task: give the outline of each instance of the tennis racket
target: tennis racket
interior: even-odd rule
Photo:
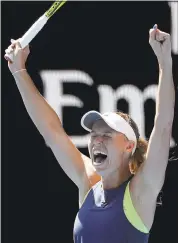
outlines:
[[[35,22],[22,37],[22,38],[19,39],[19,43],[20,43],[22,49],[26,47],[31,41],[39,32],[44,26],[47,22],[54,14],[54,13],[58,10],[65,4],[67,0],[60,1],[58,0],[56,1],[55,1],[49,9]],[[9,61],[13,62],[13,53],[7,54],[6,52],[5,57],[5,59]]]

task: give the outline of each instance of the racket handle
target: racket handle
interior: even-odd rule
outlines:
[[[19,43],[20,43],[22,49],[26,47],[31,41],[38,33],[44,26],[46,23],[48,19],[45,14],[41,16],[29,29],[22,37],[22,38],[19,39]],[[13,62],[13,53],[8,54],[6,53],[4,57],[5,57],[6,60]]]

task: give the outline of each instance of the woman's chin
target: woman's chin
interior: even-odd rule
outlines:
[[[108,163],[107,159],[104,159],[104,160],[98,163],[94,161],[93,160],[93,165],[95,168],[97,172],[103,171],[107,169],[108,167]]]

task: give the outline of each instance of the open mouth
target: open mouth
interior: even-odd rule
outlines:
[[[103,162],[105,162],[103,161],[107,158],[107,154],[104,153],[99,151],[95,151],[94,154],[94,164],[101,164]]]

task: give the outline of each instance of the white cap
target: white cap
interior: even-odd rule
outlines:
[[[134,147],[132,151],[132,155],[134,153],[137,145],[137,139],[134,131],[127,121],[124,118],[117,114],[113,112],[105,113],[103,115],[96,111],[90,111],[86,113],[85,113],[82,118],[81,121],[81,126],[86,130],[90,132],[92,131],[92,127],[94,123],[98,120],[104,120],[107,124],[110,127],[114,130],[118,132],[123,133],[127,138],[135,143]]]

